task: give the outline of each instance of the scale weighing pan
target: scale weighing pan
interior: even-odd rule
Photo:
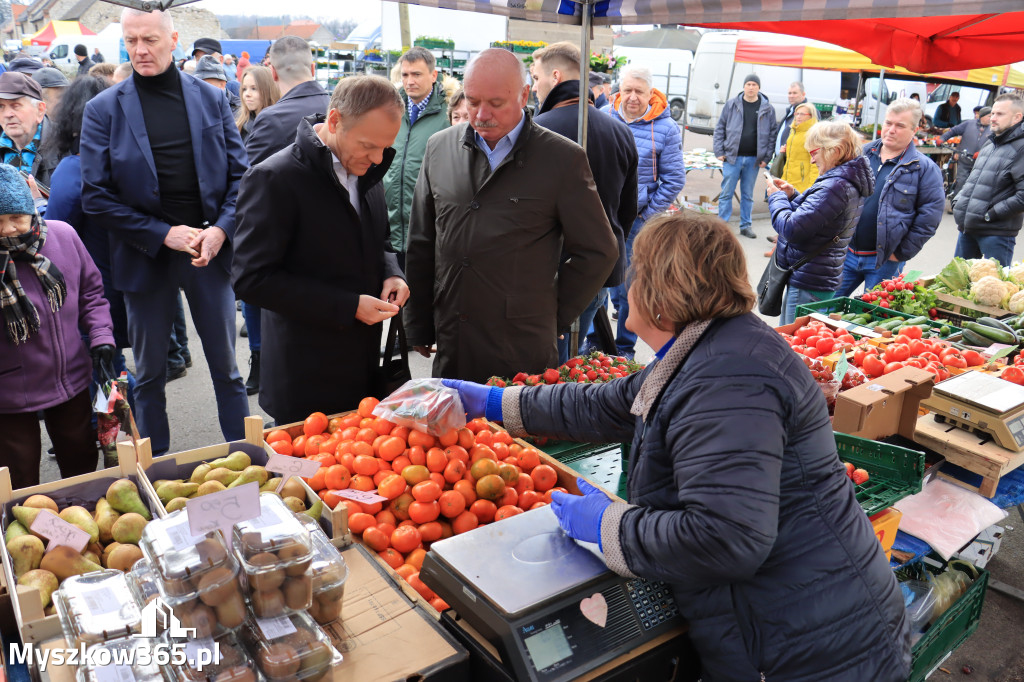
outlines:
[[[420,579],[449,604],[470,625],[499,650],[504,665],[519,680],[556,681],[571,680],[603,664],[633,651],[651,640],[679,635],[683,622],[668,586],[660,582],[623,578],[608,569],[596,544],[575,542],[560,527],[550,506],[545,506],[433,543],[420,571]]]
[[[921,405],[934,412],[936,421],[950,423],[964,430],[989,435],[999,446],[1012,451],[1024,450],[1024,387],[983,372],[969,371],[936,384],[930,397],[922,401]]]

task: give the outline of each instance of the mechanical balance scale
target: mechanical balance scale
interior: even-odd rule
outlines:
[[[921,406],[933,411],[937,421],[949,423],[968,431],[990,436],[999,445],[1011,451],[1024,450],[1024,387],[983,372],[968,371],[946,380],[935,385],[931,396],[921,402]]]
[[[576,542],[562,531],[549,505],[433,543],[423,563],[420,578],[497,649],[505,665],[517,680],[556,681],[573,679],[674,630],[680,630],[684,623],[666,583],[622,578],[608,569],[596,545]]]

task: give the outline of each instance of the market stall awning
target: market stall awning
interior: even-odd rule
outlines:
[[[42,29],[31,37],[30,41],[32,46],[49,46],[58,36],[79,35],[96,35],[94,32],[85,27],[78,21],[51,21]]]
[[[926,73],[915,72],[899,67],[890,67],[874,63],[867,57],[854,51],[821,44],[803,45],[785,45],[753,39],[742,38],[737,41],[735,62],[744,63],[851,72],[876,72],[883,68],[889,73],[919,76],[923,78],[948,79],[988,86],[1024,87],[1024,72],[1007,65],[976,69]]]

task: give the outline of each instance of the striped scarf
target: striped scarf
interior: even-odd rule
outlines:
[[[0,260],[5,266],[0,278],[0,306],[8,336],[15,345],[25,342],[31,334],[39,332],[40,320],[37,310],[26,294],[18,278],[15,261],[26,262],[33,268],[42,285],[52,312],[56,313],[64,303],[67,291],[63,275],[49,259],[39,253],[45,242],[47,231],[46,224],[36,212],[32,219],[32,225],[29,231],[17,236],[0,238]]]

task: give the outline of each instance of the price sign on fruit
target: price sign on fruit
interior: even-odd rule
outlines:
[[[346,498],[360,503],[371,504],[388,501],[388,498],[366,491],[355,490],[351,489],[336,490],[335,494],[340,497]]]
[[[41,510],[31,525],[29,530],[45,538],[49,541],[46,549],[46,553],[58,545],[65,545],[79,552],[83,551],[90,541],[90,534],[78,527],[65,521],[48,510]]]
[[[219,529],[223,532],[226,542],[231,543],[231,530],[234,524],[261,516],[261,509],[258,483],[252,482],[240,486],[188,500],[186,506],[189,524],[189,532],[193,535],[202,535],[210,531]]]
[[[278,473],[282,474],[286,477],[291,476],[297,476],[303,478],[312,478],[321,467],[321,462],[310,460],[304,458],[278,454],[273,454],[269,459],[265,467],[268,472]]]

